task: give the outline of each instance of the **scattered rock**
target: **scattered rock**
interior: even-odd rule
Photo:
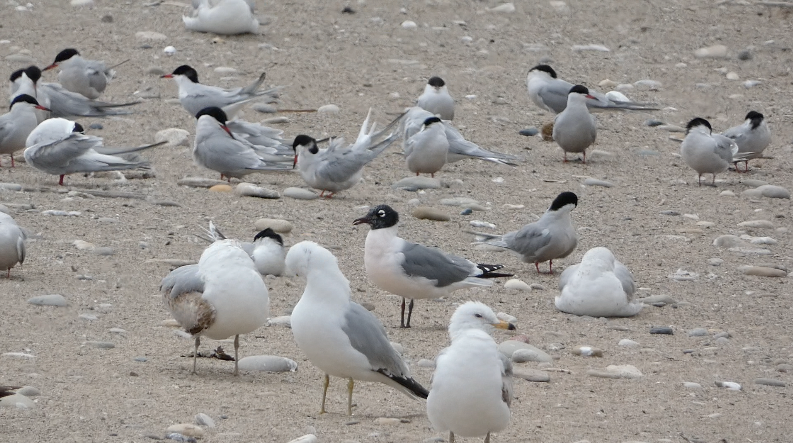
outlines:
[[[243,182],[236,185],[234,189],[235,194],[244,196],[248,196],[269,199],[280,199],[280,194],[276,191],[260,187],[250,183]]]
[[[401,23],[401,27],[405,29],[415,29],[417,28],[417,24],[413,21],[407,20]]]
[[[188,140],[190,133],[186,130],[179,128],[169,128],[158,131],[155,135],[155,142],[158,143],[164,141],[166,142],[165,147],[188,146]]]
[[[225,183],[221,183],[223,184],[218,184],[210,187],[209,190],[211,192],[220,192],[225,193],[232,192],[233,189],[229,184]]]
[[[515,6],[513,3],[509,2],[510,3],[504,3],[494,7],[487,9],[492,12],[509,13],[514,13],[516,10]]]
[[[521,349],[527,352],[519,354],[518,358],[522,360],[522,362],[530,361],[549,362],[553,360],[551,356],[534,346],[521,341],[511,340],[507,340],[498,345],[499,351],[509,358],[512,358],[514,353]]]
[[[337,105],[333,104],[328,104],[320,107],[317,110],[318,113],[337,113],[341,110],[340,109]]]
[[[513,289],[523,291],[531,291],[531,286],[524,282],[518,279],[510,279],[503,285],[507,289]]]
[[[209,188],[216,185],[222,184],[226,184],[226,182],[221,180],[211,179],[199,177],[186,177],[177,181],[177,185],[190,187]]]
[[[40,394],[40,390],[32,386],[24,386],[16,391],[16,393],[27,397],[32,397],[39,396]]]
[[[422,176],[417,176],[413,177],[407,177],[400,180],[393,184],[391,188],[415,192],[422,189],[437,189],[441,188],[441,183],[438,179]]]
[[[746,275],[750,275],[772,277],[786,277],[787,273],[783,270],[769,267],[759,266],[741,266],[737,269],[741,272]]]
[[[527,368],[522,368],[513,371],[513,377],[520,378],[532,382],[550,382],[550,377],[549,373],[545,371]]]
[[[263,218],[255,221],[254,225],[257,230],[261,231],[269,228],[278,233],[285,234],[290,233],[293,229],[293,224],[287,220],[279,219]]]
[[[738,223],[738,227],[754,228],[767,229],[774,229],[774,224],[768,220],[760,220],[754,220]]]
[[[205,426],[210,428],[214,428],[216,426],[214,421],[211,417],[206,414],[202,413],[200,413],[195,416],[195,421],[197,425],[201,426]]]
[[[539,130],[535,127],[528,127],[530,128],[523,129],[519,131],[519,134],[525,136],[534,136],[538,134]]]
[[[253,105],[252,104],[252,109],[258,112],[263,113],[276,113],[278,109],[274,106],[269,104],[263,103],[257,103]]]
[[[780,186],[768,185],[763,185],[753,189],[747,190],[741,193],[742,195],[747,197],[754,198],[764,197],[769,198],[790,199],[790,192],[785,188]]]
[[[392,426],[397,425],[401,423],[401,419],[395,418],[380,417],[376,419],[375,418],[374,423],[378,425],[383,425]]]
[[[135,34],[136,38],[143,40],[164,40],[168,37],[161,33],[150,31],[140,31]]]
[[[698,58],[726,58],[728,54],[728,48],[723,45],[715,45],[712,46],[700,48],[694,51],[694,56]]]
[[[266,324],[268,326],[283,326],[291,328],[291,316],[287,315],[285,316],[273,317],[268,320]]]
[[[170,426],[166,429],[166,432],[171,433],[176,433],[181,434],[185,436],[198,438],[203,437],[205,433],[203,429],[196,425],[188,423],[182,424],[177,424]]]
[[[696,328],[694,329],[693,329],[688,332],[688,336],[695,337],[703,336],[707,336],[709,334],[708,333],[707,329],[703,328]]]
[[[774,379],[764,378],[759,378],[754,380],[754,383],[757,384],[776,387],[786,387],[786,383],[783,381]]]
[[[290,441],[290,442],[287,443],[314,443],[318,442],[318,441],[317,437],[313,434],[307,434]]]
[[[240,370],[251,371],[276,372],[295,372],[298,366],[295,361],[280,356],[264,355],[258,355],[254,356],[248,356],[241,359],[238,364]]]
[[[594,377],[605,378],[611,378],[615,379],[622,378],[626,378],[630,379],[643,377],[643,375],[639,369],[631,365],[610,365],[604,370],[600,370],[592,369],[587,371],[587,374]]]
[[[436,221],[448,221],[451,219],[449,215],[442,211],[429,207],[421,206],[413,209],[412,214],[415,218],[420,219],[424,219]]]
[[[33,297],[28,299],[28,303],[35,305],[44,306],[52,306],[63,307],[68,306],[68,302],[62,295],[56,294],[50,295],[45,295]]]
[[[699,383],[691,382],[683,382],[683,386],[686,388],[691,389],[702,389],[702,387]]]
[[[610,52],[610,49],[602,45],[592,44],[586,45],[573,45],[571,49],[576,52],[587,51]]]
[[[618,342],[618,346],[629,347],[638,347],[639,343],[635,341],[628,339],[622,339]]]
[[[613,184],[607,181],[591,178],[587,178],[583,181],[583,185],[588,186],[600,186],[609,188],[614,186]]]
[[[83,341],[83,346],[88,346],[93,347],[99,349],[111,349],[115,348],[115,344],[111,342],[99,341],[85,341],[84,343]]]
[[[729,390],[738,391],[742,390],[742,388],[740,384],[734,382],[726,381],[716,381],[715,384],[718,388],[719,387],[725,388]]]
[[[671,335],[675,334],[674,333],[672,327],[662,326],[661,326],[659,327],[651,327],[650,332],[650,334]]]
[[[319,195],[307,189],[295,187],[287,187],[283,192],[283,196],[299,200],[313,200],[319,198]]]
[[[585,357],[603,357],[603,351],[597,348],[589,346],[577,346],[570,351],[574,354]]]

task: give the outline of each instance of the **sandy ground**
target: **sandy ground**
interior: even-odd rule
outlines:
[[[310,239],[332,248],[352,286],[355,300],[371,303],[394,341],[402,344],[416,379],[428,387],[432,371],[415,364],[447,347],[446,325],[457,304],[473,298],[518,318],[518,332],[553,356],[548,384],[516,380],[512,425],[494,437],[494,442],[781,442],[790,440],[791,291],[789,279],[742,275],[738,266],[767,264],[791,268],[791,200],[743,198],[744,179],[792,187],[791,8],[698,1],[570,1],[561,10],[546,2],[517,2],[514,14],[487,11],[498,3],[475,1],[375,1],[350,3],[356,14],[341,14],[344,2],[258,2],[262,34],[221,38],[184,31],[180,6],[98,0],[93,7],[74,8],[62,1],[34,1],[31,11],[17,11],[11,1],[0,6],[2,56],[27,51],[39,66],[50,63],[60,48],[76,47],[88,58],[124,63],[103,98],[115,101],[134,99],[136,90],[160,97],[144,100],[130,118],[101,121],[105,129],[88,131],[113,146],[151,142],[157,130],[176,126],[194,132],[194,120],[175,103],[176,84],[148,73],[153,66],[166,72],[183,63],[195,66],[204,84],[246,85],[266,69],[268,85],[285,85],[280,109],[316,108],[332,102],[341,108],[338,114],[284,114],[290,122],[279,125],[288,139],[300,133],[354,137],[370,106],[380,124],[391,120],[419,94],[430,75],[442,75],[459,104],[454,123],[472,142],[526,158],[516,169],[472,160],[448,166],[438,175],[449,187],[417,194],[389,187],[408,173],[395,145],[366,169],[364,182],[331,200],[261,200],[176,185],[183,176],[218,177],[192,163],[188,146],[148,151],[157,178],[120,182],[104,177],[68,176],[66,186],[23,163],[10,170],[5,156],[0,181],[25,185],[27,192],[0,192],[0,200],[31,234],[26,263],[0,282],[0,351],[33,353],[34,359],[0,356],[0,384],[31,385],[42,391],[33,410],[0,409],[0,434],[6,442],[141,442],[164,437],[166,428],[205,412],[218,423],[200,441],[221,442],[285,442],[312,432],[322,441],[424,441],[447,436],[432,430],[423,405],[381,385],[361,383],[356,387],[354,418],[345,415],[346,382],[332,380],[327,415],[318,415],[322,374],[305,359],[285,327],[266,327],[242,337],[241,355],[274,354],[297,360],[299,371],[285,374],[245,373],[235,379],[232,363],[201,358],[198,376],[190,375],[192,342],[161,323],[169,318],[157,289],[170,267],[149,259],[197,260],[206,244],[193,236],[211,219],[232,237],[251,238],[258,217],[286,218],[295,225],[287,245]],[[557,193],[574,190],[581,200],[573,215],[580,239],[578,250],[557,264],[558,271],[576,262],[590,247],[607,246],[634,272],[643,296],[668,295],[679,302],[674,306],[650,307],[631,319],[582,319],[555,311],[558,275],[542,275],[510,254],[475,250],[466,231],[472,218],[495,223],[499,232],[518,228],[543,212]],[[363,273],[363,247],[367,228],[350,225],[369,206],[386,202],[402,213],[401,236],[480,261],[504,263],[519,279],[542,288],[526,292],[505,289],[501,280],[491,289],[461,291],[446,300],[418,300],[411,330],[398,329],[398,299],[371,286]],[[563,78],[595,87],[605,78],[625,84],[648,78],[662,83],[658,91],[625,91],[634,100],[659,102],[665,109],[651,113],[598,114],[598,141],[588,163],[562,163],[562,151],[555,144],[518,135],[518,130],[551,120],[527,99],[525,73],[540,60],[549,61]],[[696,187],[696,176],[676,155],[679,148],[667,132],[642,124],[650,117],[681,126],[694,116],[709,118],[717,131],[739,123],[750,109],[765,113],[775,135],[766,159],[753,161],[750,174],[723,173],[716,187]],[[717,235],[744,234],[776,238],[770,255],[740,255],[711,245]],[[286,314],[301,296],[302,281],[268,277],[272,316]],[[587,370],[630,363],[644,373],[642,378],[614,380],[587,376]],[[304,185],[296,173],[250,175],[248,180],[273,189]],[[420,221],[410,216],[410,199],[447,211],[451,222]],[[473,197],[490,209],[467,217],[438,201],[450,197]],[[90,188],[145,194],[147,199],[91,198],[79,192]],[[28,297],[60,293],[70,301],[67,308],[28,305]],[[728,59],[695,59],[694,49],[717,44],[728,46]],[[578,344],[602,348],[603,358],[585,358],[570,353]],[[77,239],[115,250],[110,257],[72,246]],[[770,220],[776,228],[747,230],[737,223],[758,219]],[[572,45],[604,44],[611,52],[574,52]],[[136,39],[137,31],[157,31],[168,37],[159,41]],[[608,180],[614,187],[583,187],[585,176]],[[693,282],[669,279],[679,268],[699,275]],[[212,69],[221,66],[237,68],[240,75],[224,78]],[[741,383],[740,393],[716,387],[718,380]],[[41,214],[46,210],[80,211],[80,216],[62,217]],[[652,326],[672,326],[675,335],[650,335]],[[757,378],[777,379],[789,387],[755,385]],[[112,341],[114,349],[93,349],[86,341]],[[2,60],[3,75],[26,65]],[[707,328],[706,337],[688,337],[693,328]],[[640,343],[636,348],[617,346],[625,337]],[[256,121],[270,117],[248,110],[245,118]],[[379,417],[401,418],[399,424],[381,424]],[[418,29],[402,29],[403,20],[415,20]],[[166,45],[177,47],[173,58],[162,55]],[[752,58],[742,62],[736,55],[747,48]],[[683,382],[700,383],[702,389],[685,389]],[[759,86],[744,88],[744,80],[760,80]],[[179,207],[157,205],[158,201],[179,202]],[[725,72],[735,72],[740,80],[727,80]],[[206,339],[202,351],[219,345]],[[538,369],[536,362],[516,367]],[[510,337],[498,331],[497,342]]]

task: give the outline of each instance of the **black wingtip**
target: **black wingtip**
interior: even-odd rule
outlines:
[[[481,264],[477,264],[477,268],[483,271],[481,275],[475,276],[478,278],[490,278],[511,277],[515,274],[501,273],[496,273],[495,271],[502,269],[505,265]]]
[[[403,377],[395,376],[386,372],[382,369],[378,369],[377,371],[405,388],[417,397],[424,399],[428,399],[429,391],[416,381],[412,378]]]

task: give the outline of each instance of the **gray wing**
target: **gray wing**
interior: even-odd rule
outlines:
[[[460,132],[449,123],[443,122],[447,139],[449,144],[449,151],[447,155],[447,162],[453,162],[468,158],[476,158],[506,165],[517,166],[510,162],[517,160],[517,157],[510,155],[486,150],[475,144],[465,139]]]
[[[203,293],[204,289],[204,283],[200,276],[199,271],[198,264],[193,264],[180,267],[173,270],[161,281],[160,290],[168,295],[172,299],[176,298],[180,294],[192,292],[198,292]]]
[[[396,376],[409,376],[409,371],[401,357],[392,346],[387,337],[385,329],[380,321],[370,312],[357,303],[351,302],[345,316],[345,323],[342,327],[343,332],[347,335],[354,349],[366,356],[374,371],[382,370],[388,374]]]
[[[529,257],[533,256],[543,248],[550,244],[551,238],[549,230],[542,226],[538,226],[536,222],[523,227],[520,230],[502,235],[503,242],[507,245],[506,247],[523,255]]]
[[[284,145],[282,137],[283,131],[275,129],[258,124],[249,122],[242,120],[231,120],[226,123],[227,127],[239,138],[243,138],[253,145],[278,148],[283,147],[294,153],[290,146]],[[289,154],[285,150],[283,154]]]
[[[410,138],[421,130],[424,121],[428,118],[434,116],[434,114],[419,107],[411,107],[406,112],[400,124],[401,126],[401,132],[403,136],[403,149],[407,147],[407,142]]]
[[[568,94],[573,85],[563,80],[555,79],[555,80],[547,82],[540,88],[538,90],[538,95],[546,106],[558,114],[562,112],[566,107]]]
[[[328,180],[334,182],[342,182],[349,179],[355,173],[376,157],[365,152],[357,152],[350,149],[344,150],[338,150],[331,152],[329,148],[326,157],[318,166],[317,173],[323,180]]]
[[[65,118],[78,116],[89,117],[105,117],[113,115],[124,115],[131,114],[132,110],[121,109],[117,109],[134,105],[141,102],[117,103],[111,103],[93,100],[90,100],[83,96],[67,90],[57,83],[39,83],[39,91],[47,96],[50,102],[50,108],[52,112],[52,117],[61,117]]]
[[[716,145],[715,148],[715,153],[722,159],[729,163],[737,160],[736,158],[739,150],[738,146],[734,140],[720,134],[712,134],[712,138],[714,139]]]
[[[47,171],[62,171],[71,162],[90,150],[102,145],[102,141],[99,137],[88,136],[78,133],[70,133],[66,137],[52,142],[36,144],[26,150],[26,159],[35,167]]]
[[[464,280],[470,276],[476,268],[474,264],[463,258],[443,253],[440,250],[413,243],[405,242],[401,252],[404,256],[402,267],[403,271],[409,276],[423,277],[435,281],[435,287],[445,287]]]
[[[193,154],[199,161],[203,165],[217,171],[232,173],[247,170],[287,169],[283,164],[270,164],[263,160],[255,151],[239,141],[232,139],[224,134],[209,134],[199,142]]]
[[[510,408],[513,396],[513,383],[512,379],[513,373],[513,366],[511,360],[502,353],[498,352],[499,357],[502,365],[502,399]]]
[[[629,301],[634,299],[635,287],[633,276],[629,269],[623,264],[617,260],[615,260],[615,265],[614,274],[619,280],[622,286],[623,290],[627,295]]]

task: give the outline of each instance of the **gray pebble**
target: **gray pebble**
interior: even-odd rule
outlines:
[[[179,128],[168,128],[158,131],[155,135],[155,142],[159,142],[166,141],[165,147],[187,146],[190,133],[186,130]]]
[[[244,196],[248,196],[269,199],[279,199],[280,195],[277,191],[268,189],[249,183],[242,182],[238,184],[234,189],[235,194]]]
[[[99,123],[93,123],[89,125],[90,130],[91,129],[97,130],[101,130],[103,129],[103,125]]]
[[[707,329],[703,328],[697,328],[693,329],[688,332],[688,336],[693,337],[705,336],[709,335]]]
[[[277,109],[273,106],[268,104],[262,103],[257,103],[252,106],[253,109],[258,112],[263,113],[276,113]]]
[[[660,295],[655,295],[639,299],[640,302],[658,307],[666,306],[667,304],[672,305],[678,302],[670,296],[663,294],[658,294]]]
[[[257,230],[261,231],[269,228],[278,233],[285,234],[291,232],[293,228],[293,224],[287,220],[279,219],[266,218],[262,218],[255,221],[254,225]]]
[[[226,182],[221,180],[209,179],[201,177],[186,177],[177,181],[177,185],[191,187],[209,188],[216,185],[222,184],[226,184]]]
[[[793,365],[785,363],[781,363],[776,366],[776,370],[779,372],[787,373],[789,372],[793,372]]]
[[[275,317],[269,319],[266,324],[266,326],[283,326],[291,328],[291,316],[287,315],[283,316]]]
[[[654,150],[648,149],[641,149],[637,151],[636,150],[636,154],[642,157],[652,156],[656,156],[660,155],[660,152]]]
[[[663,326],[659,327],[651,327],[650,332],[650,334],[658,334],[673,335],[673,329],[670,327]]]
[[[738,52],[737,56],[739,60],[746,61],[751,59],[752,58],[752,54],[750,50],[746,49],[739,52]]]
[[[299,200],[313,200],[319,198],[319,195],[307,189],[295,187],[287,187],[283,192],[283,196]]]
[[[203,413],[200,413],[195,416],[195,423],[201,426],[205,426],[210,428],[214,428],[215,427],[215,423],[213,419],[209,416],[208,415]]]
[[[767,378],[759,378],[754,380],[754,383],[757,384],[769,386],[780,387],[785,387],[786,383],[780,380],[771,379]]]
[[[423,189],[437,189],[441,188],[441,184],[439,180],[434,178],[422,176],[417,176],[415,177],[407,177],[400,180],[393,184],[391,188],[414,192]]]
[[[170,433],[166,435],[166,439],[177,441],[175,442],[192,443],[197,443],[197,440],[193,437],[189,437],[179,433]]]
[[[588,186],[600,186],[609,188],[614,186],[613,184],[607,181],[592,178],[588,178],[583,181],[583,185]]]
[[[511,356],[512,361],[516,363],[535,362],[548,362],[552,361],[552,357],[540,350],[535,348],[535,349],[522,348],[522,349],[515,349]]]
[[[719,258],[710,258],[708,261],[708,263],[712,266],[719,266],[723,263],[723,259]]]
[[[103,256],[107,256],[114,255],[115,253],[114,249],[110,247],[97,247],[93,249],[93,253],[97,255]]]
[[[753,228],[770,229],[774,229],[774,224],[768,220],[761,219],[757,220],[752,220],[739,223],[738,224],[739,227]]]
[[[724,346],[728,344],[729,344],[729,339],[725,337],[718,337],[715,341],[716,344],[720,346]]]
[[[664,122],[659,120],[653,119],[649,119],[644,122],[644,124],[647,126],[652,127],[659,126],[665,124]]]
[[[525,350],[525,353],[519,354],[519,358],[523,358],[523,361],[528,361],[549,362],[553,360],[551,356],[536,347],[526,343],[514,340],[507,340],[498,345],[499,352],[512,359],[514,353],[519,350]]]
[[[435,363],[433,360],[425,359],[420,359],[416,364],[420,367],[427,368],[431,368],[429,369],[435,368]]]
[[[106,14],[101,17],[101,21],[104,23],[111,23],[113,22],[113,18],[112,15],[108,14]]]
[[[0,408],[6,407],[9,408],[16,408],[21,409],[32,408],[36,406],[35,402],[26,396],[17,393],[1,398],[0,399]]]
[[[513,376],[519,378],[532,382],[550,382],[550,377],[549,373],[545,371],[526,368],[522,368],[513,372]]]
[[[663,210],[665,211],[660,211],[660,214],[664,215],[673,216],[679,216],[680,214],[679,212],[671,210]]]
[[[13,183],[0,183],[0,190],[11,191],[21,191],[23,187],[19,184]],[[3,212],[8,212],[6,211],[0,211]]]
[[[721,332],[719,332],[714,335],[715,338],[731,338],[731,334],[729,332],[723,331]]]
[[[139,356],[140,357],[135,357],[133,360],[137,362],[147,362],[147,359],[148,358]]]
[[[630,347],[638,347],[639,343],[635,341],[628,339],[621,339],[618,343],[619,346]]]
[[[81,314],[80,313],[79,318],[82,319],[90,321],[94,321],[98,319],[98,317],[94,315],[85,313],[87,314]]]
[[[467,216],[465,215],[470,215],[474,212],[473,211],[471,208],[467,208],[462,211],[461,211],[460,215]]]
[[[702,387],[699,383],[691,382],[683,382],[683,386],[686,388],[691,389],[702,389]]]
[[[264,355],[258,355],[254,356],[248,356],[239,360],[239,370],[252,371],[277,372],[293,372],[297,370],[297,363],[294,361],[280,356]]]
[[[747,190],[741,193],[742,195],[750,198],[755,198],[764,197],[769,198],[790,199],[790,192],[785,188],[780,186],[768,185],[763,185],[753,189]]]
[[[63,307],[68,305],[67,301],[62,295],[56,294],[50,295],[45,295],[33,297],[28,299],[28,303],[35,305],[46,306],[54,306]]]
[[[746,275],[762,276],[771,277],[785,277],[788,275],[784,270],[780,269],[762,266],[741,266],[737,269],[741,272]]]
[[[413,217],[419,219],[423,219],[437,221],[448,221],[452,218],[448,214],[440,210],[424,206],[420,206],[413,209],[412,213]]]
[[[97,341],[85,341],[87,342],[83,342],[83,345],[89,346],[100,349],[110,349],[115,348],[115,344],[111,342]]]
[[[23,395],[27,397],[33,397],[41,395],[40,394],[40,390],[32,386],[24,386],[16,391],[17,394]]]
[[[534,136],[538,134],[539,130],[535,127],[528,127],[530,128],[523,129],[519,131],[519,134],[525,136]]]

